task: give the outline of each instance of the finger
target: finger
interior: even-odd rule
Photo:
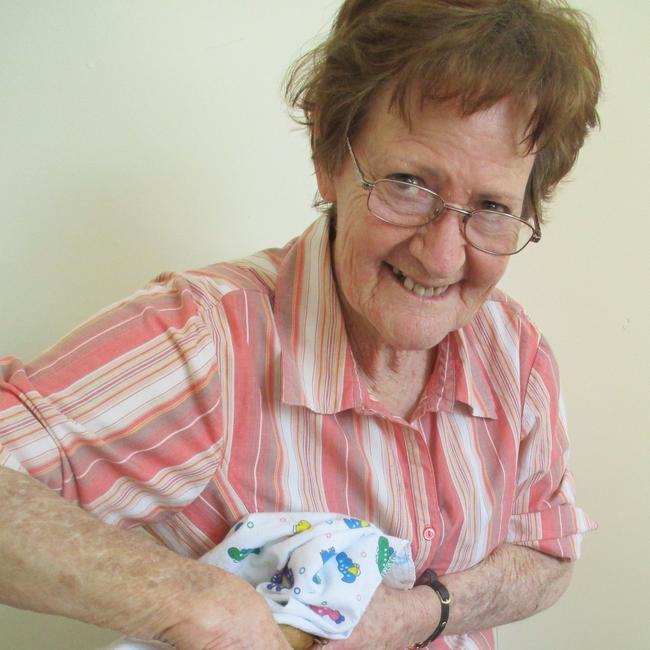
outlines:
[[[279,626],[288,642],[293,650],[307,650],[315,645],[313,636],[301,630],[289,625],[280,624]]]

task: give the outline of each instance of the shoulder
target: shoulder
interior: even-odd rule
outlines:
[[[241,259],[217,263],[200,268],[179,272],[168,272],[162,273],[152,280],[147,287],[148,291],[158,289],[176,292],[188,291],[199,308],[212,308],[237,295],[248,294],[273,299],[275,292],[279,270],[293,242],[289,242],[285,247],[267,249]]]
[[[531,344],[537,347],[543,337],[540,331],[530,318],[521,304],[516,300],[499,289],[494,289],[477,314],[472,325],[485,328],[488,335],[497,346],[509,342],[517,343],[518,347]]]
[[[495,289],[479,310],[474,319],[463,329],[464,337],[480,350],[481,356],[486,359],[491,366],[500,365],[505,362],[517,369],[521,381],[525,384],[540,354],[546,357],[554,364],[553,354],[546,340],[540,330],[530,318],[520,303],[499,289]]]
[[[461,379],[467,385],[465,389],[470,397],[475,393],[479,396],[479,402],[496,407],[493,412],[506,411],[513,422],[518,421],[531,386],[544,386],[543,393],[555,394],[559,385],[559,379],[555,360],[546,340],[518,302],[499,290],[494,290],[471,321],[457,333],[456,339],[460,356]]]

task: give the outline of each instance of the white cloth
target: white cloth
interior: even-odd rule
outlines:
[[[376,589],[382,581],[391,588],[410,589],[415,582],[415,571],[408,540],[388,536],[367,521],[332,513],[256,513],[248,516],[234,526],[221,543],[202,557],[200,561],[219,567],[243,578],[265,598],[277,622],[295,627],[317,636],[330,639],[343,639],[348,637],[364,612]],[[161,646],[126,639],[109,647],[115,650],[139,650]]]

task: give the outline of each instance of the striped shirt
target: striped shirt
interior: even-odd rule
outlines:
[[[596,526],[574,503],[572,478],[566,464],[569,449],[555,361],[547,344],[516,303],[496,290],[466,327],[447,336],[439,345],[434,370],[409,421],[393,415],[374,398],[358,372],[346,334],[330,262],[328,221],[323,217],[285,247],[185,274],[163,274],[139,293],[104,310],[27,366],[10,357],[0,361],[0,464],[28,473],[102,520],[121,527],[143,526],[174,551],[195,558],[212,548],[245,513],[264,511],[331,511],[367,519],[391,535],[410,539],[418,573],[430,565],[441,575],[473,567],[504,542],[524,545],[557,557],[577,559],[582,535]],[[494,649],[493,632],[439,638],[432,648]]]

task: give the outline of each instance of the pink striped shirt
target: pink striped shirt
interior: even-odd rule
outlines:
[[[568,445],[556,365],[548,345],[517,304],[498,291],[487,300],[472,322],[440,343],[433,373],[410,421],[392,415],[375,399],[358,374],[347,339],[330,264],[327,220],[322,218],[284,248],[265,251],[246,259],[182,274],[165,274],[129,299],[110,306],[26,367],[12,357],[0,361],[0,463],[30,474],[101,519],[124,528],[141,525],[175,551],[195,558],[214,546],[243,514],[260,511],[333,511],[367,519],[389,534],[410,539],[418,571],[431,566],[441,575],[471,568],[503,542],[522,544],[561,558],[577,558],[582,535],[596,526],[574,503],[572,479],[567,467]],[[432,648],[494,649],[493,632],[439,638]]]

